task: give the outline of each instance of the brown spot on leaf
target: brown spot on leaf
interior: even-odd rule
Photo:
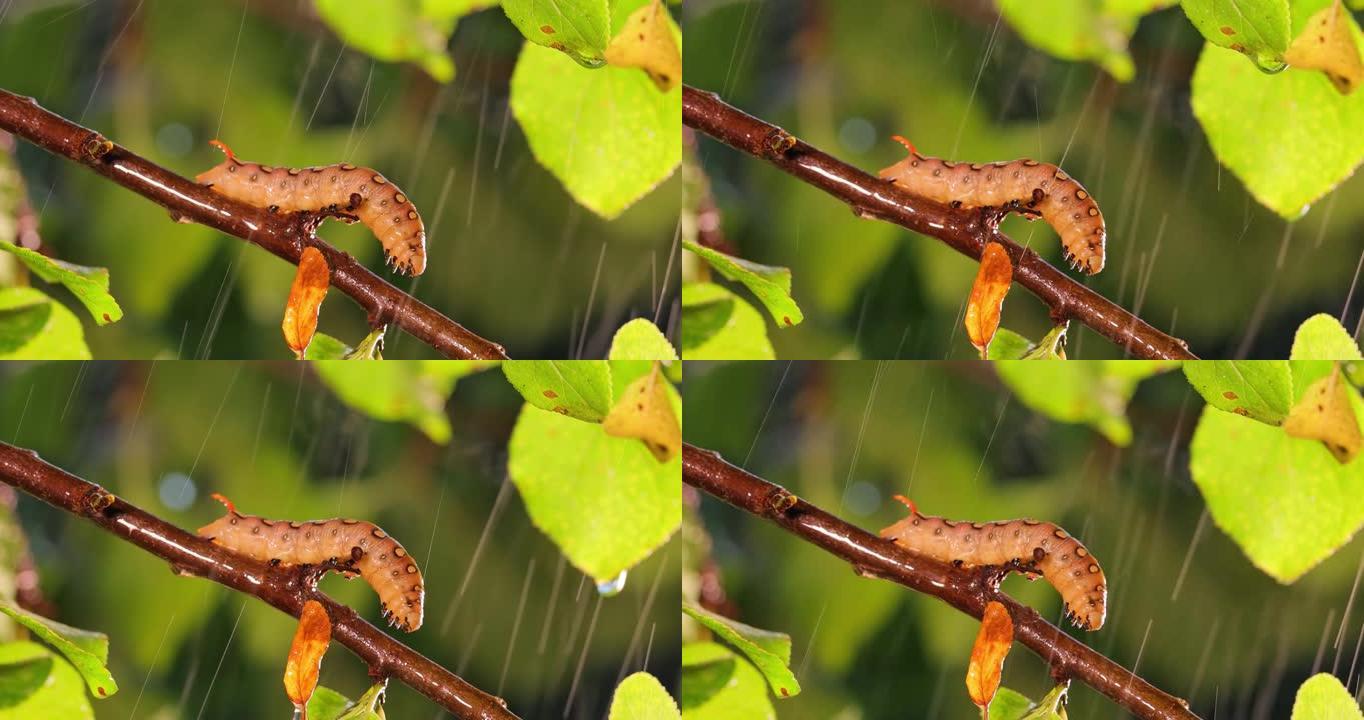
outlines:
[[[557,33],[554,27],[548,24],[545,24],[540,27],[541,32],[547,34],[551,35]]]
[[[552,390],[544,390],[543,394],[546,398],[553,399],[558,397],[557,393]]]
[[[1223,394],[1226,399],[1235,401],[1234,400],[1238,399],[1237,394],[1231,391],[1227,391]]]
[[[1223,35],[1231,36],[1236,34],[1235,30],[1228,26],[1221,26],[1220,31]]]

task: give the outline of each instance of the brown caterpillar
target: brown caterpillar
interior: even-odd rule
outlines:
[[[384,617],[393,625],[409,632],[420,628],[423,618],[424,587],[421,573],[403,546],[372,523],[350,519],[334,519],[306,522],[279,521],[240,514],[229,500],[215,493],[211,496],[223,503],[228,512],[225,516],[199,529],[197,534],[229,549],[255,559],[281,565],[315,565],[325,563],[337,564],[349,578],[358,573],[374,589],[382,604]]]
[[[1040,216],[1050,224],[1059,236],[1069,262],[1076,269],[1093,275],[1104,267],[1106,231],[1103,217],[1095,201],[1080,183],[1054,165],[1026,159],[985,164],[957,163],[921,155],[908,140],[898,136],[892,136],[909,150],[909,157],[880,171],[879,175],[915,195],[956,207],[988,207],[1017,212],[1030,219]]]
[[[318,211],[355,213],[342,218],[353,222],[357,218],[371,229],[383,246],[388,263],[415,276],[421,274],[426,266],[425,231],[421,218],[404,193],[374,170],[349,164],[302,168],[281,168],[239,161],[226,145],[214,139],[211,143],[227,155],[223,162],[196,176],[196,181],[229,198],[276,212]]]
[[[1103,625],[1106,614],[1106,579],[1096,560],[1079,541],[1054,524],[1025,519],[986,523],[956,522],[942,518],[922,515],[907,498],[895,497],[910,508],[909,516],[880,531],[880,535],[916,553],[959,566],[998,566],[1030,574],[1040,573],[1058,590],[1066,606],[1066,618],[1084,630],[1097,630]]]

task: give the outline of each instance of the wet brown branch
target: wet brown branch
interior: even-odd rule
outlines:
[[[730,106],[714,94],[684,85],[683,96],[683,123],[732,147],[769,162],[780,169],[850,205],[859,216],[884,220],[937,239],[959,252],[978,261],[987,242],[1000,242],[1008,251],[1015,267],[1014,279],[1048,305],[1054,322],[1075,318],[1135,356],[1146,358],[1195,359],[1185,342],[1164,333],[1045,262],[1036,253],[1021,246],[1003,234],[977,210],[953,208],[910,195],[887,182],[839,160],[802,141],[782,129]]]
[[[380,278],[347,253],[335,249],[315,236],[318,217],[301,214],[276,214],[229,199],[172,172],[91,131],[41,107],[35,100],[0,89],[0,130],[6,130],[54,154],[72,160],[167,208],[176,220],[203,224],[252,243],[297,266],[304,247],[311,245],[322,251],[331,269],[331,285],[343,291],[367,312],[371,327],[393,323],[448,358],[505,359],[504,348],[481,337]]]
[[[439,704],[456,718],[471,720],[516,720],[517,716],[506,708],[502,700],[481,690],[376,628],[349,608],[332,600],[312,587],[310,574],[291,567],[275,567],[237,554],[175,526],[119,498],[100,487],[43,461],[35,452],[0,442],[0,480],[52,505],[87,520],[169,563],[176,572],[205,578],[261,600],[297,618],[306,600],[317,600],[325,606],[333,626],[333,636],[368,664],[371,676],[378,678],[395,678]]]
[[[1108,658],[1082,644],[1042,618],[1034,609],[1020,604],[997,589],[997,574],[988,570],[959,568],[923,557],[846,522],[794,496],[790,492],[724,461],[717,453],[686,444],[683,451],[683,481],[753,515],[768,519],[795,535],[850,563],[858,574],[888,580],[935,597],[979,619],[990,600],[1004,603],[1013,619],[1016,638],[1047,662],[1057,680],[1071,678],[1084,682],[1140,718],[1151,720],[1186,720],[1198,718],[1182,700],[1165,693]]]

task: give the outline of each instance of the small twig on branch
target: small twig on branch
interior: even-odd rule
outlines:
[[[937,239],[966,256],[979,260],[987,242],[998,242],[1006,248],[1014,265],[1013,279],[1049,305],[1054,323],[1074,318],[1136,356],[1144,358],[1196,359],[1182,340],[1169,336],[1045,262],[1039,255],[1009,239],[975,209],[955,209],[908,194],[892,184],[841,161],[800,140],[784,130],[729,105],[714,94],[683,85],[683,123],[734,148],[769,162],[782,170],[850,205],[859,216],[884,220]]]
[[[1055,679],[1075,678],[1104,694],[1136,716],[1149,720],[1188,720],[1197,718],[1182,700],[1165,693],[1108,658],[1081,643],[1042,618],[1034,609],[1020,604],[998,590],[996,573],[956,567],[923,557],[839,519],[775,485],[726,462],[718,453],[685,444],[683,451],[683,481],[753,515],[768,519],[795,535],[850,563],[858,574],[889,580],[937,598],[979,619],[988,601],[999,601],[1007,607],[1014,623],[1015,637],[1048,663]]]
[[[457,718],[471,720],[517,720],[517,716],[506,708],[503,700],[481,690],[376,628],[349,608],[330,599],[310,585],[310,570],[275,566],[247,558],[168,523],[119,498],[100,487],[41,460],[35,452],[0,442],[0,480],[56,507],[83,518],[166,561],[179,573],[202,577],[257,598],[297,618],[308,599],[322,602],[332,622],[333,636],[367,663],[372,678],[396,678],[434,701]]]
[[[506,359],[504,348],[473,333],[447,317],[380,278],[347,253],[335,249],[315,236],[316,218],[305,213],[277,214],[232,200],[141,157],[94,132],[45,109],[34,100],[0,89],[0,130],[6,130],[50,152],[83,165],[121,185],[167,208],[175,220],[201,223],[252,243],[297,266],[305,246],[317,247],[324,255],[331,270],[331,283],[367,311],[371,328],[393,323],[447,357],[471,359]]]

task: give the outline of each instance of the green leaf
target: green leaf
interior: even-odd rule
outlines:
[[[606,219],[614,218],[672,174],[681,157],[681,86],[665,94],[658,91],[645,73],[633,68],[607,67],[592,71],[584,70],[562,54],[527,42],[523,48],[511,79],[511,107],[538,162],[554,175],[576,201]]]
[[[1065,707],[1069,683],[1057,684],[1035,705],[1019,720],[1066,720]]]
[[[1294,360],[1361,360],[1360,347],[1346,329],[1332,316],[1323,313],[1312,316],[1299,327],[1296,333],[1290,356]]]
[[[571,563],[599,583],[612,580],[648,556],[671,536],[681,523],[680,455],[662,464],[637,440],[607,436],[599,423],[586,423],[526,404],[521,411],[509,445],[508,470],[535,525],[552,539]]]
[[[720,652],[716,652],[714,657],[696,658],[698,643],[691,643],[683,647],[683,668],[680,705],[685,710],[703,705],[728,687],[735,675],[738,660],[731,651],[718,645],[714,645]],[[760,687],[759,692],[766,701],[767,690],[765,682],[755,670]],[[689,648],[693,648],[692,654],[689,658]],[[704,649],[698,654],[706,655]]]
[[[318,685],[307,704],[307,717],[311,720],[336,720],[340,715],[350,704],[350,700],[336,691],[324,686]]]
[[[1021,335],[1006,328],[1001,327],[997,331],[987,350],[987,360],[1017,360],[1022,358],[1032,345],[1031,341]]]
[[[763,303],[779,327],[789,327],[800,323],[803,319],[803,314],[791,295],[792,274],[788,268],[758,264],[711,249],[685,239],[682,246],[707,261],[711,267],[729,280],[742,283]]]
[[[1064,360],[1063,350],[1069,325],[1068,321],[1052,327],[1040,341],[1030,347],[1022,356],[1022,360]]]
[[[452,431],[444,407],[459,378],[488,367],[488,363],[477,361],[435,361],[356,363],[345,361],[328,360],[315,362],[312,366],[321,378],[343,402],[373,418],[386,421],[406,422],[418,428],[434,442],[442,444],[449,442]]]
[[[1291,20],[1288,0],[1183,0],[1181,5],[1186,15],[1208,42],[1216,46],[1245,53],[1257,66],[1267,70],[1282,67],[1282,56],[1291,42]]]
[[[776,715],[768,694],[766,683],[761,673],[748,661],[735,655],[729,648],[710,642],[684,644],[682,651],[682,715],[685,720],[775,720]],[[723,684],[718,684],[717,671],[723,673],[728,667],[728,674],[723,676]]]
[[[27,611],[6,600],[0,600],[0,613],[7,615],[63,654],[77,669],[96,698],[107,698],[117,692],[118,686],[106,666],[108,658],[108,637],[101,633],[74,628]]]
[[[84,338],[83,328],[75,315],[64,306],[33,287],[0,288],[0,359],[39,359],[43,360],[90,359],[91,354]],[[45,322],[36,334],[31,331],[40,316],[45,316]]]
[[[604,52],[611,38],[611,19],[607,0],[503,0],[502,6],[507,16],[526,38],[537,45],[560,51],[585,67],[594,68],[605,64]]]
[[[455,67],[446,50],[448,40],[454,29],[458,15],[450,14],[459,8],[451,3],[423,2],[419,0],[387,0],[383,2],[353,2],[349,0],[315,0],[319,15],[346,43],[378,59],[393,62],[413,62],[419,65],[433,78],[443,83],[454,79]],[[465,3],[469,8],[476,9],[477,4]]]
[[[374,684],[352,705],[336,720],[382,720],[380,713],[383,694],[387,686],[387,682],[380,682]]]
[[[681,715],[676,703],[659,681],[647,672],[636,672],[625,678],[616,689],[609,712],[608,720],[667,720],[680,719]]]
[[[91,354],[85,342],[82,325],[73,313],[37,289],[22,287],[0,288],[0,359],[34,359],[49,360],[72,359],[91,359]],[[32,328],[41,318],[44,322],[36,333]]]
[[[729,360],[774,359],[775,353],[767,337],[766,326],[758,311],[724,287],[709,283],[686,283],[682,289],[682,302],[683,312],[681,338],[683,360],[724,359]]]
[[[317,332],[304,352],[304,360],[342,360],[353,350],[339,339],[321,332]]]
[[[538,408],[588,422],[599,423],[610,410],[613,400],[611,370],[607,361],[527,361],[510,361],[503,364],[503,373],[528,403]]]
[[[1358,703],[1336,677],[1327,673],[1318,673],[1307,680],[1298,689],[1292,711],[1291,720],[1360,720],[1364,718]]]
[[[37,337],[48,323],[53,310],[53,302],[47,301],[0,310],[0,355],[5,355],[18,350]]]
[[[14,254],[35,274],[49,283],[56,282],[65,286],[83,303],[99,325],[103,325],[118,321],[123,315],[123,311],[109,292],[109,271],[104,268],[82,266],[47,257],[35,251],[6,242],[0,241],[0,249]]]
[[[94,713],[82,685],[81,675],[64,659],[55,655],[51,650],[35,643],[22,641],[0,644],[0,667],[14,667],[20,664],[46,660],[50,665],[50,671],[41,687],[13,705],[0,705],[0,720],[32,720],[36,718],[60,718],[64,720],[93,720]]]
[[[1190,471],[1217,525],[1238,544],[1254,565],[1283,584],[1291,583],[1346,543],[1364,522],[1364,506],[1358,500],[1364,492],[1364,475],[1356,463],[1341,466],[1320,442],[1291,438],[1279,428],[1205,407],[1191,445]],[[1364,410],[1356,393],[1350,392],[1357,417],[1364,417]]]
[[[654,360],[669,361],[679,359],[676,351],[661,331],[651,322],[644,318],[636,318],[622,325],[614,335],[608,356],[609,360]]]
[[[998,4],[1002,15],[1026,42],[1058,58],[1069,60],[1095,62],[1121,83],[1129,81],[1134,75],[1134,64],[1126,46],[1140,15],[1122,11],[1131,3],[1118,5],[1100,0],[1050,0],[1040,3],[1029,0],[999,0]]]
[[[1030,363],[1022,361],[1004,361],[993,364],[999,375],[1025,405],[1058,421],[1089,424],[1117,446],[1125,446],[1131,442],[1132,431],[1125,415],[1126,406],[1140,380],[1173,367],[1170,362],[1130,361],[1097,361],[1078,363]]]
[[[761,672],[776,695],[783,698],[792,697],[800,692],[800,686],[789,667],[791,651],[791,640],[788,634],[759,629],[710,612],[684,599],[682,610],[746,656]]]
[[[39,655],[15,661],[0,663],[0,711],[22,703],[36,692],[46,683],[52,672],[55,658],[49,652]]]
[[[1192,106],[1219,161],[1232,171],[1261,203],[1290,220],[1300,217],[1313,203],[1351,175],[1364,156],[1364,93],[1342,96],[1320,72],[1291,69],[1273,77],[1263,74],[1228,51],[1205,45],[1192,79]]]
[[[1025,696],[1007,687],[1001,686],[989,705],[988,717],[994,720],[1020,720],[1033,706],[1032,701]]]
[[[1203,397],[1208,404],[1220,410],[1237,414],[1272,425],[1280,425],[1287,416],[1294,400],[1293,385],[1289,363],[1285,361],[1189,361],[1184,363],[1183,370],[1190,383]]]
[[[364,361],[373,360],[382,360],[382,348],[387,326],[381,326],[370,331],[354,349],[350,349],[345,355],[343,359]],[[470,369],[471,372],[481,368]]]

